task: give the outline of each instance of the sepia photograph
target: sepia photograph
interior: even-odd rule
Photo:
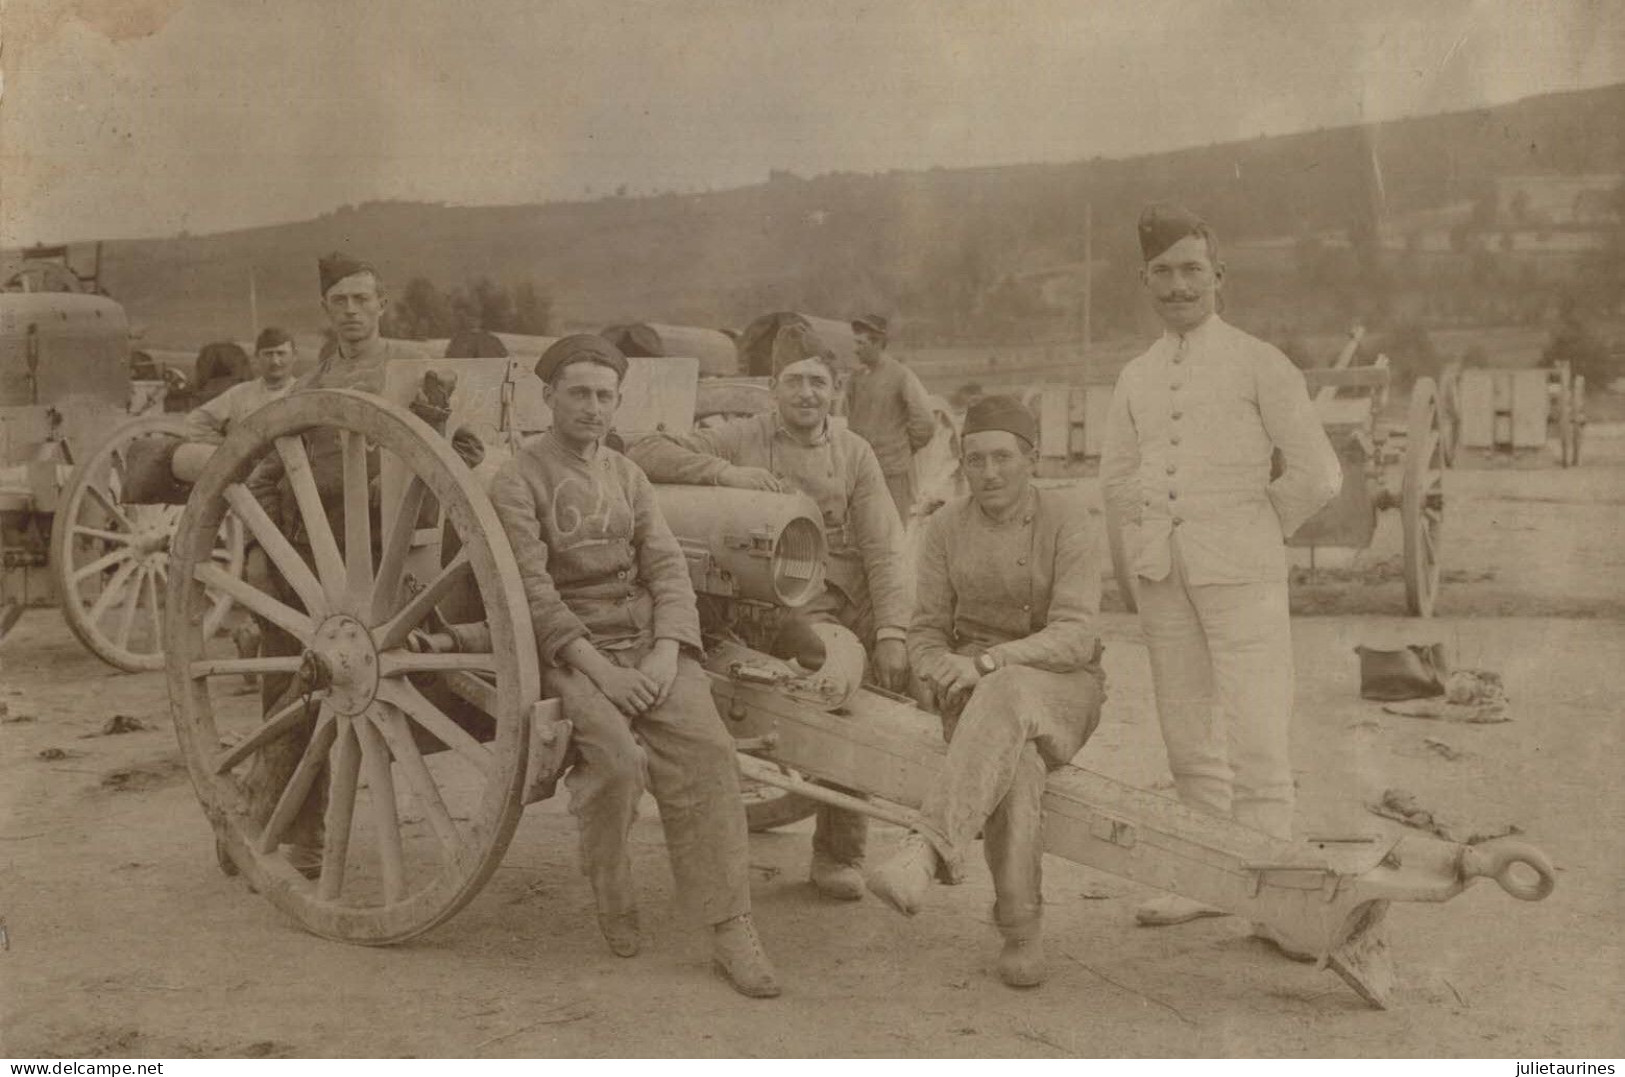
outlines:
[[[1611,0],[1143,0],[392,0],[3,0],[0,4],[0,1052],[14,1074],[157,1074],[297,1060],[770,1059],[1098,1059],[1135,1073],[1159,1060],[1404,1059],[1532,1074],[1614,1074],[1625,1037],[1625,7]]]

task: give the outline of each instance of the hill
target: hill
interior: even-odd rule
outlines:
[[[549,295],[561,326],[594,326],[622,319],[736,327],[765,310],[785,307],[834,314],[873,307],[897,313],[904,340],[923,345],[1059,340],[1077,335],[1086,214],[1092,214],[1095,338],[1142,331],[1132,220],[1144,201],[1174,197],[1204,212],[1236,253],[1229,287],[1242,308],[1284,332],[1326,332],[1355,309],[1404,300],[1415,289],[1376,255],[1386,222],[1452,206],[1487,207],[1479,224],[1492,228],[1498,179],[1516,175],[1625,174],[1625,85],[1528,99],[1496,108],[1198,147],[1128,159],[868,175],[833,173],[806,179],[780,172],[756,186],[713,193],[497,207],[372,202],[297,223],[227,233],[109,243],[103,280],[155,346],[188,346],[207,338],[245,335],[250,274],[255,280],[261,320],[307,329],[317,324],[314,258],[335,246],[366,254],[399,286],[420,275],[445,288],[485,276],[504,283],[532,280]],[[1247,240],[1285,241],[1292,251],[1273,260],[1248,254]],[[1464,289],[1471,259],[1490,244],[1460,250]],[[1508,290],[1528,284],[1507,269]],[[1308,267],[1325,279],[1304,280]]]

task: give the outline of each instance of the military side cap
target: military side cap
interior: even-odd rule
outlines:
[[[885,316],[878,314],[864,314],[855,319],[850,323],[852,328],[855,332],[868,331],[884,337],[889,336],[889,322]]]
[[[628,368],[627,358],[615,345],[597,334],[576,334],[559,339],[542,354],[535,367],[535,373],[543,382],[551,383],[564,367],[577,362],[590,362],[613,369],[619,378],[624,378]]]
[[[377,270],[369,263],[340,252],[334,252],[319,259],[318,264],[321,294],[324,298],[334,284],[347,277],[364,272],[377,276]]]
[[[792,323],[783,327],[774,339],[771,356],[772,371],[776,377],[785,367],[815,357],[833,365],[834,353],[812,329],[802,325]]]
[[[281,345],[291,343],[292,339],[286,331],[276,327],[266,327],[259,332],[255,344],[255,351],[258,352],[277,347]]]
[[[1014,397],[1007,395],[993,395],[980,398],[968,407],[962,430],[962,437],[981,432],[999,430],[1010,432],[1027,443],[1029,447],[1037,443],[1037,423],[1030,410]]]
[[[1196,214],[1173,203],[1161,202],[1151,204],[1143,210],[1138,223],[1138,234],[1144,260],[1150,261],[1187,236],[1204,234],[1207,224]]]

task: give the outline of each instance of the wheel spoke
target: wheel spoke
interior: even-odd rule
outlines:
[[[441,572],[420,591],[414,595],[402,608],[376,635],[378,651],[387,651],[402,647],[410,631],[423,621],[472,567],[465,549],[459,552]]]
[[[339,719],[340,726],[332,748],[329,771],[328,800],[324,822],[325,831],[321,870],[317,888],[317,897],[322,900],[336,900],[342,892],[352,827],[361,754],[352,723],[349,719]]]
[[[150,652],[155,653],[161,651],[163,644],[163,633],[161,620],[160,601],[157,583],[157,569],[155,565],[148,573],[145,580],[148,603],[148,619],[152,632],[150,643]]]
[[[495,655],[488,653],[416,653],[401,651],[394,651],[380,655],[379,666],[379,676],[387,678],[423,673],[459,671],[496,673]]]
[[[194,571],[194,578],[205,586],[230,597],[245,608],[282,628],[302,641],[309,641],[314,631],[313,620],[216,565],[200,564]]]
[[[399,711],[388,705],[374,707],[369,715],[398,763],[420,807],[429,821],[453,865],[461,866],[462,837],[444,802],[436,782],[415,742],[406,720]]]
[[[371,623],[379,623],[396,612],[401,576],[428,489],[420,477],[414,475],[402,494],[401,501],[389,527],[369,602]]]
[[[195,680],[215,676],[297,673],[304,662],[301,655],[280,656],[204,658],[191,662],[188,667],[189,676]]]
[[[309,705],[305,697],[300,697],[287,704],[241,741],[217,757],[212,763],[212,771],[219,776],[224,774],[268,743],[287,734],[301,722],[309,718]],[[312,695],[311,700],[325,698],[327,690],[323,689]]]
[[[341,431],[341,448],[343,460],[344,511],[346,539],[344,551],[347,568],[347,599],[353,609],[359,609],[373,588],[372,568],[370,502],[366,441],[363,435],[350,431]]]
[[[244,484],[236,483],[227,487],[224,495],[233,510],[261,546],[276,569],[312,615],[319,616],[327,612],[328,604],[322,587],[302,557],[277,527]],[[228,561],[232,559],[230,553],[217,547],[211,556]]]
[[[346,570],[323,505],[303,441],[297,436],[277,438],[276,445],[284,464],[287,478],[301,513],[319,578],[330,604],[335,605],[342,600],[345,586]]]
[[[333,717],[324,707],[311,738],[291,777],[281,793],[257,843],[258,850],[264,854],[275,854],[282,837],[309,796],[315,781],[321,770],[329,747],[335,739],[336,727]]]
[[[133,532],[137,529],[123,510],[109,494],[103,491],[93,483],[87,483],[86,491],[95,498],[110,515],[128,532]]]
[[[489,775],[494,767],[494,760],[489,750],[418,691],[416,687],[403,680],[381,680],[378,689],[378,698],[395,707],[442,742],[476,765],[482,774]]]
[[[73,528],[75,536],[85,536],[104,541],[125,544],[133,542],[133,537],[130,533],[111,531],[75,524]]]
[[[123,606],[115,637],[115,644],[122,649],[127,649],[129,638],[146,580],[149,576],[149,569],[144,563],[137,568],[136,576],[128,586],[129,596]]]
[[[224,619],[234,604],[230,596],[218,595],[213,597],[213,604],[204,618],[202,626],[202,636],[205,641],[211,639],[219,630]]]
[[[351,723],[360,742],[363,766],[369,788],[378,845],[383,886],[386,903],[397,903],[405,894],[402,843],[389,753],[375,727],[364,716],[357,716]]]
[[[106,583],[87,614],[87,623],[93,627],[98,626],[101,618],[114,603],[136,570],[136,563],[132,560],[120,566],[115,572],[113,578]]]
[[[76,584],[88,577],[96,574],[134,556],[133,552],[129,546],[122,546],[74,571],[71,578],[72,583]]]

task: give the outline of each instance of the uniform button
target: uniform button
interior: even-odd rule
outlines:
[[[616,573],[618,579],[625,579],[627,574],[625,570],[621,570]]]
[[[1175,409],[1172,413],[1172,417],[1174,420],[1178,420],[1182,418],[1183,413],[1181,410]]]
[[[1022,524],[1027,524],[1031,523],[1032,517],[1030,514],[1024,516],[1022,520]]]
[[[1179,381],[1175,381],[1170,384],[1170,391],[1179,391],[1183,387],[1183,382]]]
[[[1025,566],[1028,560],[1024,557],[1018,559],[1016,564]]]
[[[1175,526],[1179,526],[1184,522],[1181,516],[1174,516],[1172,519],[1172,524]]]
[[[1178,496],[1176,491],[1170,490],[1168,495],[1170,500],[1176,500]]]
[[[1025,612],[1030,612],[1031,608],[1030,604],[1024,604],[1021,609]]]
[[[1173,464],[1168,464],[1165,468],[1166,474],[1171,476],[1176,474],[1177,470],[1177,465]]]
[[[1180,444],[1181,436],[1177,433],[1175,433],[1170,436],[1170,443],[1174,445]]]

